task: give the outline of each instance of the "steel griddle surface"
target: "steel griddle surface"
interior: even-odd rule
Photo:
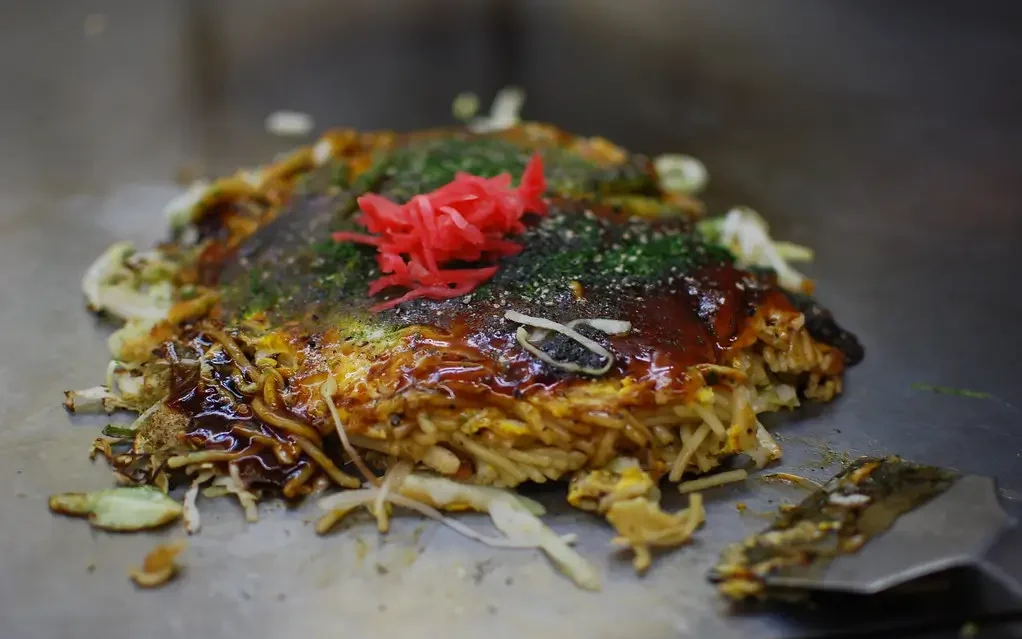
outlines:
[[[262,132],[262,117],[281,107],[310,111],[320,124],[410,128],[445,122],[451,96],[468,87],[485,93],[514,80],[530,90],[526,114],[653,153],[678,149],[702,158],[711,171],[710,209],[744,203],[768,216],[776,236],[813,246],[820,297],[867,346],[867,359],[848,375],[846,396],[830,406],[805,408],[779,425],[787,469],[819,479],[839,470],[826,450],[859,454],[899,453],[915,460],[999,477],[1008,506],[1017,512],[1022,488],[1022,388],[1018,377],[1020,297],[1017,246],[1022,234],[1022,88],[1014,79],[1022,62],[1022,42],[1005,7],[831,3],[657,2],[524,2],[511,17],[482,3],[445,2],[385,11],[359,1],[342,10],[320,2],[133,3],[23,3],[0,26],[0,76],[8,90],[0,102],[0,322],[4,356],[0,376],[0,637],[286,637],[325,632],[388,637],[413,627],[420,636],[611,637],[764,637],[813,634],[881,622],[875,614],[846,611],[842,617],[784,611],[734,616],[715,595],[704,576],[721,546],[761,527],[765,520],[735,510],[741,500],[754,514],[800,498],[799,492],[757,482],[708,492],[708,519],[695,544],[661,557],[644,579],[633,575],[628,557],[609,548],[610,528],[564,505],[557,490],[541,491],[556,529],[580,534],[579,548],[604,571],[602,594],[577,591],[536,553],[493,551],[411,517],[401,517],[385,538],[364,519],[340,533],[319,539],[308,524],[315,509],[264,505],[260,524],[246,525],[230,501],[200,502],[205,529],[191,540],[182,577],[158,592],[136,592],[125,574],[157,540],[184,534],[108,535],[46,512],[50,492],[107,487],[112,480],[103,464],[89,464],[85,451],[105,418],[69,418],[60,406],[61,391],[102,381],[106,329],[83,310],[78,283],[82,269],[112,241],[128,237],[143,246],[161,237],[160,207],[176,190],[170,178],[181,165],[194,161],[219,172],[287,148]],[[913,390],[916,383],[968,388],[993,394],[990,401]],[[87,11],[106,15],[106,28],[96,36],[82,33]],[[900,611],[887,620],[918,618],[919,611]]]

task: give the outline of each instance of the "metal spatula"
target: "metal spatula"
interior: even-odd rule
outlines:
[[[909,463],[897,457],[882,459],[862,458],[795,507],[782,512],[767,530],[727,549],[711,574],[723,593],[736,598],[760,594],[776,587],[863,594],[878,593],[921,577],[953,568],[973,568],[1004,589],[1019,604],[1022,600],[1022,530],[999,506],[994,479]]]

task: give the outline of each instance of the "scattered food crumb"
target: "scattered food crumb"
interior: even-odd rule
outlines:
[[[361,537],[356,537],[356,555],[359,560],[365,558],[369,551],[369,547],[366,541]]]
[[[999,493],[1002,498],[1013,501],[1022,501],[1022,491],[1012,489],[1004,487],[999,487],[998,490]]]
[[[86,567],[87,572],[91,573],[95,571],[96,569],[96,565],[94,562],[90,562]]]
[[[479,584],[490,570],[492,570],[494,563],[492,559],[488,559],[476,563],[472,578],[475,584]]]
[[[168,544],[159,544],[146,555],[141,568],[134,568],[129,571],[129,576],[140,587],[147,588],[161,586],[173,578],[178,573],[178,567],[174,560],[187,546],[187,541],[179,540]]]
[[[412,537],[413,545],[418,545],[419,542],[425,530],[425,525],[418,525],[413,531]]]
[[[381,563],[377,562],[375,565],[375,570],[378,575],[385,575],[390,572],[389,568],[385,565]]]
[[[153,486],[121,486],[121,487],[88,493],[64,493],[49,496],[48,504],[51,511],[71,516],[87,517],[91,525],[104,530],[135,531],[160,527],[180,517],[184,508],[180,504]]]
[[[273,113],[268,116],[265,121],[265,127],[268,132],[275,135],[289,137],[300,137],[308,135],[314,127],[313,117],[306,113],[295,111],[281,110]]]
[[[740,512],[745,512],[747,508],[747,505],[743,502],[738,502],[736,505],[736,509]]]

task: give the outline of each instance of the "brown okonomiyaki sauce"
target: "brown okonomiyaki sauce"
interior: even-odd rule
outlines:
[[[361,230],[353,220],[354,196],[369,189],[399,200],[443,183],[457,158],[457,168],[487,175],[518,168],[529,155],[490,141],[466,140],[423,150],[427,170],[415,156],[392,155],[361,177],[323,192],[300,192],[271,223],[259,205],[226,207],[204,235],[216,238],[199,261],[198,280],[219,285],[222,300],[209,316],[230,330],[255,322],[288,344],[293,361],[282,367],[290,403],[279,402],[277,412],[324,433],[324,451],[340,451],[331,418],[321,410],[320,384],[349,357],[368,364],[358,371],[372,387],[336,393],[333,400],[344,416],[345,431],[352,435],[415,418],[414,407],[399,415],[379,406],[388,399],[427,394],[447,410],[510,405],[514,400],[559,393],[598,380],[628,380],[630,405],[653,407],[664,394],[684,398],[704,381],[689,377],[693,366],[723,364],[756,341],[757,316],[773,311],[797,312],[771,275],[737,269],[728,250],[704,240],[678,212],[652,217],[636,214],[633,205],[654,202],[645,164],[637,160],[612,171],[565,157],[548,165],[548,177],[566,197],[552,197],[547,217],[528,219],[526,232],[512,238],[525,248],[519,255],[499,260],[497,274],[467,296],[439,301],[420,299],[374,315],[368,307],[404,292],[394,289],[369,298],[368,282],[379,276],[373,247],[331,241],[332,230]],[[259,420],[235,379],[239,374],[222,353],[212,364],[212,378],[200,379],[195,357],[213,344],[198,326],[164,348],[173,372],[169,405],[192,419],[185,438],[196,450],[245,451],[235,462],[246,479],[279,485],[305,471],[300,451],[294,451],[294,463],[283,463],[264,438],[295,448],[287,436]],[[517,324],[503,318],[508,310],[565,324],[577,319],[606,319],[629,322],[629,332],[612,336],[582,325],[578,330],[614,354],[611,369],[598,378],[565,371],[540,360],[516,341]],[[556,358],[599,366],[598,355],[555,333],[543,349]],[[176,347],[191,350],[189,357],[173,352]],[[246,432],[264,436],[255,441]]]
[[[618,304],[612,319],[628,321],[632,327],[626,335],[604,336],[590,332],[593,338],[603,342],[614,355],[614,363],[606,377],[628,377],[636,384],[649,386],[650,390],[683,389],[688,382],[686,370],[695,365],[723,363],[733,349],[747,346],[752,337],[743,333],[761,300],[768,299],[772,308],[787,310],[791,308],[785,298],[744,280],[740,271],[727,266],[702,273],[692,279],[690,289],[624,300]],[[399,390],[415,386],[440,388],[453,383],[478,393],[492,393],[513,397],[526,397],[535,392],[552,392],[566,385],[586,382],[590,377],[565,372],[545,363],[519,345],[514,335],[517,325],[500,317],[464,314],[443,327],[413,334],[406,347],[417,354],[414,365],[400,368]],[[583,312],[577,317],[590,317]]]
[[[763,282],[731,266],[725,265],[701,270],[686,277],[684,287],[661,291],[648,291],[617,303],[614,318],[632,323],[632,329],[627,335],[598,337],[615,356],[608,378],[628,378],[643,394],[637,396],[653,404],[655,392],[686,394],[694,382],[686,372],[694,365],[724,363],[732,353],[746,347],[756,338],[751,332],[751,319],[763,309],[792,310],[786,298]],[[515,325],[484,307],[480,312],[468,312],[463,309],[439,326],[418,325],[396,345],[377,354],[368,374],[375,388],[389,397],[413,390],[434,392],[463,407],[500,404],[499,398],[527,398],[536,393],[555,394],[573,384],[584,384],[592,378],[564,372],[541,361],[518,344],[514,335]],[[294,449],[293,442],[256,418],[247,395],[237,388],[236,372],[222,352],[212,359],[212,383],[200,383],[197,366],[186,366],[170,344],[165,355],[172,363],[172,387],[168,405],[192,418],[185,439],[199,450],[247,451],[236,463],[244,476],[257,482],[281,485],[304,470],[300,455],[295,451],[296,464],[282,464],[270,448],[237,431],[255,431]],[[344,345],[331,330],[308,334],[296,324],[281,330],[298,346],[299,367],[292,387],[323,376],[328,366],[324,348],[358,348],[357,344]],[[347,427],[355,434],[380,420],[365,397],[337,395],[336,404],[348,411]],[[282,404],[277,411],[330,432],[306,413],[318,397],[299,393],[291,413]],[[191,338],[190,347],[197,352],[209,348],[212,342],[199,331]]]
[[[253,395],[242,393],[231,375],[231,362],[225,357],[214,357],[212,363],[212,383],[206,383],[200,378],[198,366],[183,362],[174,343],[167,343],[163,354],[171,363],[170,393],[166,403],[169,407],[190,417],[190,424],[182,439],[198,450],[219,451],[242,454],[236,461],[242,477],[253,482],[282,486],[293,476],[304,471],[309,464],[301,458],[300,451],[291,440],[257,418],[249,403]],[[239,431],[254,431],[288,449],[296,461],[291,464],[282,463],[268,446]],[[189,346],[198,349],[209,348],[213,342],[199,332],[192,337]]]

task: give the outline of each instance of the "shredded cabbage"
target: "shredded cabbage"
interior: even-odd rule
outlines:
[[[662,188],[669,193],[679,193],[687,195],[694,195],[701,191],[708,181],[709,175],[704,165],[696,158],[681,154],[665,154],[654,158],[654,167]]]
[[[183,500],[183,518],[185,530],[189,534],[195,534],[200,530],[201,526],[200,514],[196,506],[196,502],[201,484],[205,483],[213,478],[215,474],[211,471],[206,471],[202,472],[193,480],[185,494]]]
[[[235,463],[228,464],[229,476],[219,476],[214,479],[211,488],[216,487],[220,487],[228,493],[235,494],[244,511],[246,521],[251,523],[258,521],[258,508],[257,504],[258,500],[255,494],[248,490],[240,476],[240,471]]]
[[[177,233],[195,221],[196,208],[208,191],[210,186],[209,182],[205,180],[196,180],[187,189],[169,201],[165,206],[163,211],[172,232]]]
[[[265,128],[269,133],[280,136],[292,136],[299,137],[308,135],[315,126],[312,116],[307,113],[289,110],[281,110],[271,113],[264,121]]]
[[[543,550],[559,569],[567,575],[580,587],[591,590],[599,590],[601,586],[599,575],[594,566],[540,520],[511,499],[501,499],[492,502],[489,513],[495,526],[510,539],[533,544]]]
[[[460,483],[443,477],[419,474],[411,474],[405,479],[400,491],[404,495],[421,500],[428,499],[430,504],[441,509],[449,507],[468,507],[480,512],[486,512],[494,499],[513,498],[524,508],[533,514],[539,516],[545,514],[545,509],[539,502],[518,494],[498,488]]]
[[[769,235],[769,227],[763,218],[752,209],[745,207],[735,207],[723,217],[703,221],[697,225],[698,231],[710,241],[724,245],[733,253],[741,266],[755,266],[769,268],[776,272],[780,286],[791,291],[802,291],[809,281],[803,275],[789,265],[781,251],[789,255],[795,253],[797,258],[812,258],[812,253],[810,249],[796,245],[775,243]]]
[[[413,510],[442,524],[463,535],[492,547],[515,548],[533,548],[533,544],[523,544],[506,539],[482,535],[458,520],[445,516],[437,509],[421,500],[418,495],[411,497],[391,492],[384,498],[387,502]],[[383,488],[369,487],[364,489],[350,490],[329,496],[320,500],[318,505],[329,512],[316,524],[317,532],[324,533],[343,516],[359,506],[375,509]]]
[[[324,532],[342,516],[361,504],[379,513],[383,501],[414,510],[443,524],[468,537],[494,547],[542,549],[560,569],[582,587],[599,590],[600,582],[596,569],[569,545],[575,540],[573,536],[559,536],[545,525],[538,517],[543,511],[542,505],[503,489],[458,483],[442,477],[411,473],[399,485],[395,480],[393,490],[388,490],[387,481],[382,488],[370,487],[337,493],[319,500],[318,507],[329,512],[320,520],[329,524],[324,526],[317,525],[317,532]],[[459,521],[446,516],[438,510],[443,508],[460,509],[467,508],[489,514],[494,524],[506,537],[502,538],[487,537],[478,533]]]
[[[104,386],[96,386],[87,389],[79,390],[69,390],[64,392],[65,397],[64,406],[71,413],[113,412],[117,407],[117,397]]]
[[[521,88],[510,86],[500,90],[494,99],[488,116],[475,118],[468,124],[468,128],[475,133],[486,133],[504,130],[515,126],[520,123],[520,112],[525,100],[525,93]]]
[[[797,392],[794,387],[788,384],[778,383],[766,388],[760,389],[752,400],[752,405],[753,411],[757,414],[765,412],[772,412],[784,408],[797,408],[800,404]]]
[[[111,246],[87,268],[82,280],[82,289],[90,309],[96,312],[104,311],[125,320],[141,320],[156,321],[164,318],[171,306],[171,290],[169,280],[145,282],[136,271],[129,268],[126,262],[136,253],[130,242],[119,242]],[[155,273],[163,273],[165,277],[174,270],[164,264],[154,268],[148,263],[159,261],[158,254],[146,254],[146,259],[136,266],[150,277]]]
[[[181,505],[153,486],[121,487],[88,493],[67,493],[52,495],[49,499],[49,507],[52,511],[73,516],[86,516],[92,526],[106,530],[123,531],[136,531],[160,527],[178,518],[183,510]]]
[[[316,166],[323,166],[330,160],[333,154],[333,144],[329,138],[322,138],[313,146],[313,161]]]
[[[389,519],[386,505],[386,501],[392,490],[398,490],[412,469],[412,463],[406,460],[400,460],[387,471],[373,506],[373,512],[377,519],[379,532],[386,533],[389,529]]]
[[[134,318],[126,321],[126,323],[110,335],[107,341],[108,349],[116,360],[130,360],[130,354],[127,348],[131,343],[145,338],[159,322],[159,319],[146,319]]]
[[[809,247],[786,241],[774,241],[774,247],[779,255],[786,260],[790,262],[812,262],[814,258],[814,251]]]
[[[758,468],[764,468],[769,462],[781,459],[782,455],[782,450],[775,440],[761,423],[757,419],[757,428],[756,435],[758,447],[743,452],[754,461]]]

